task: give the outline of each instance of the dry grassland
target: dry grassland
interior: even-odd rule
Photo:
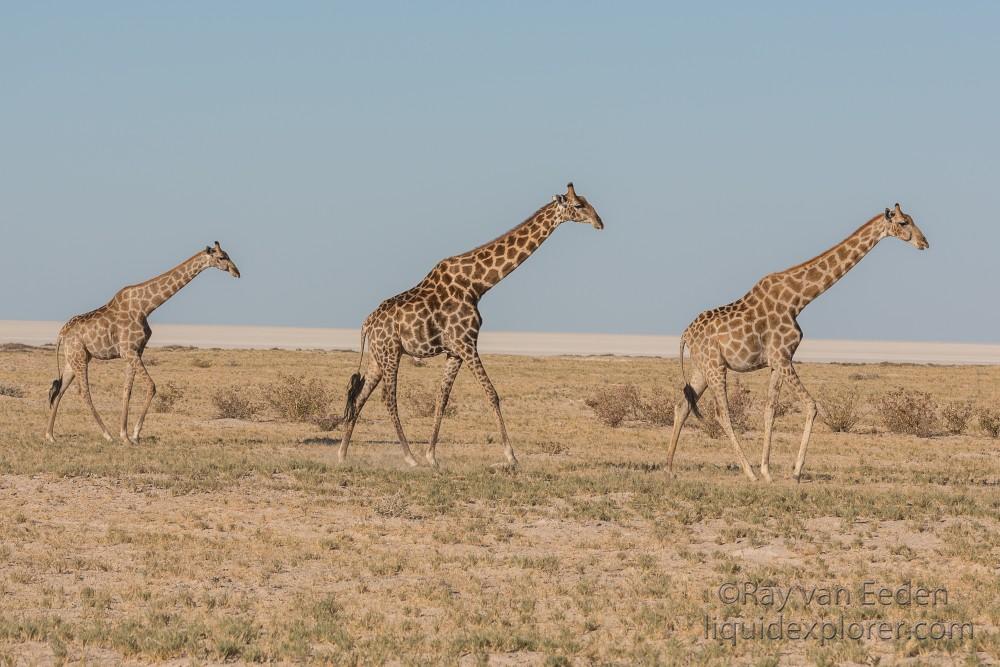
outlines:
[[[337,432],[278,419],[272,399],[282,375],[308,379],[337,413],[358,356],[349,353],[151,349],[146,356],[152,376],[169,397],[148,418],[140,447],[104,443],[74,388],[63,401],[55,445],[44,444],[45,398],[56,365],[52,350],[0,351],[0,428],[0,664],[283,661],[376,664],[995,664],[1000,656],[1000,448],[973,417],[965,434],[922,437],[887,433],[873,411],[879,397],[895,387],[928,392],[937,403],[969,398],[984,406],[1000,406],[1000,367],[802,365],[801,376],[816,395],[858,394],[862,415],[850,433],[835,433],[818,421],[801,485],[788,480],[802,426],[795,407],[779,419],[772,459],[773,486],[743,479],[726,440],[712,439],[692,421],[681,439],[674,480],[662,469],[668,428],[630,418],[614,429],[601,423],[584,401],[604,385],[633,382],[647,401],[675,392],[677,362],[656,359],[487,357],[521,466],[517,472],[492,466],[503,459],[491,414],[471,373],[460,373],[438,453],[443,469],[406,469],[378,393],[363,412],[347,466],[336,465]],[[948,590],[947,604],[823,607],[794,596],[783,610],[784,620],[916,623],[923,619],[974,624],[974,637],[944,639],[720,641],[705,637],[705,619],[778,619],[777,608],[720,601],[721,584],[859,588],[864,581]],[[404,423],[419,453],[432,425],[428,413],[442,368],[440,358],[419,366],[403,362],[400,393]],[[123,371],[120,363],[94,363],[91,370],[96,405],[116,434]],[[751,459],[760,459],[760,405],[766,374],[742,377],[755,403],[744,439]],[[241,400],[249,419],[217,418],[219,397]]]

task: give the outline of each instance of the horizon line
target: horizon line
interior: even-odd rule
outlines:
[[[186,346],[199,348],[317,350],[359,351],[360,328],[314,327],[275,325],[158,323],[153,331],[149,347]],[[679,334],[659,334],[505,331],[481,331],[480,348],[483,354],[530,356],[604,356],[677,358]],[[871,339],[838,339],[804,338],[795,357],[798,362],[852,363],[1000,364],[1000,343]],[[0,320],[0,344],[23,344],[37,346],[54,343],[63,322],[46,320]]]

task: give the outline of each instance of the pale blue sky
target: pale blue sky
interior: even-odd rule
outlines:
[[[998,231],[1000,4],[991,2],[767,3],[574,3],[287,3],[237,2],[5,3],[0,6],[0,272],[0,319],[63,319],[104,303],[120,286],[158,274],[218,238],[245,276],[238,282],[217,271],[203,275],[154,315],[154,321],[355,327],[381,300],[415,284],[440,258],[475,247],[518,223],[572,180],[603,216],[605,231],[567,224],[481,303],[486,329],[678,334],[700,311],[738,298],[762,275],[801,262],[839,241],[879,210],[899,200],[932,242],[926,253],[890,239],[801,315],[807,337],[998,341]]]

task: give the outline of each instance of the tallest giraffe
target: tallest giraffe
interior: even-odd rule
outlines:
[[[425,457],[430,465],[436,466],[435,450],[444,411],[455,379],[463,363],[467,363],[482,386],[493,410],[508,464],[517,464],[500,409],[499,397],[482,364],[477,347],[482,318],[478,310],[478,302],[485,293],[524,262],[564,221],[577,221],[603,230],[602,219],[585,198],[576,194],[573,184],[569,183],[565,194],[558,195],[522,223],[496,239],[472,250],[440,261],[422,281],[414,287],[383,302],[363,323],[359,372],[351,378],[345,412],[345,428],[338,455],[339,460],[344,461],[357,419],[367,400],[379,383],[383,381],[383,399],[396,430],[406,462],[412,466],[416,465],[399,417],[396,397],[398,364],[402,354],[424,358],[446,353],[447,361],[436,405],[434,426]],[[368,370],[363,376],[360,372],[368,339]]]

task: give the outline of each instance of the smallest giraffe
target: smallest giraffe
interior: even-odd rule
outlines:
[[[80,391],[105,439],[114,440],[93,404],[88,379],[88,366],[91,359],[108,360],[120,358],[126,361],[120,433],[121,441],[137,444],[142,425],[155,393],[155,385],[142,361],[142,355],[152,332],[146,319],[156,309],[207,268],[216,267],[239,279],[241,273],[217,240],[213,246],[208,246],[174,268],[143,283],[124,287],[105,306],[70,319],[59,332],[56,348],[58,370],[60,346],[65,348],[65,360],[59,376],[52,384],[49,394],[50,415],[45,437],[48,442],[55,442],[53,430],[60,401],[76,376],[80,377]],[[128,412],[133,384],[137,374],[146,389],[145,399],[131,437],[128,433]]]

